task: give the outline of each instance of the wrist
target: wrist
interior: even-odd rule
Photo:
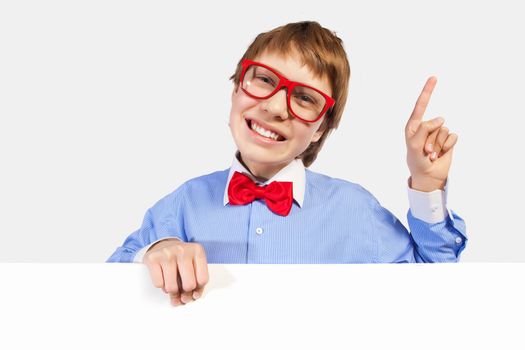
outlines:
[[[412,189],[423,192],[431,192],[437,190],[444,190],[445,185],[447,180],[439,180],[428,178],[422,178],[410,176],[409,181],[409,187]]]
[[[154,250],[161,249],[165,246],[170,246],[176,243],[181,243],[181,240],[176,238],[166,238],[159,241],[154,244],[147,250],[148,252]],[[151,249],[154,248],[156,249]]]

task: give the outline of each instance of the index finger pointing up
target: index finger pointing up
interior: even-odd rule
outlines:
[[[437,79],[434,75],[428,78],[426,83],[420,95],[417,100],[413,111],[410,117],[409,121],[420,121],[422,118],[430,99],[432,93],[435,86],[437,82]]]

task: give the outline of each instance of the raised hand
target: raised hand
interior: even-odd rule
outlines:
[[[425,111],[437,81],[437,77],[429,77],[419,97],[416,102],[414,109],[405,127],[405,136],[407,148],[407,162],[411,175],[411,187],[416,190],[428,192],[438,189],[443,189],[447,179],[452,160],[453,147],[456,143],[458,138],[457,134],[449,133],[449,129],[443,126],[444,122],[444,118],[436,118],[426,121],[422,120]]]

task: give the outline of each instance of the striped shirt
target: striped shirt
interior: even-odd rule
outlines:
[[[439,190],[429,193],[425,193],[409,189],[410,208],[407,214],[409,230],[389,211],[381,206],[377,199],[360,185],[314,172],[304,167],[301,160],[294,160],[268,181],[257,183],[264,186],[272,181],[292,181],[294,201],[289,216],[280,216],[270,211],[262,200],[258,199],[247,205],[229,205],[226,188],[235,171],[241,171],[256,180],[239,161],[238,151],[230,168],[191,179],[160,200],[147,210],[140,228],[129,235],[121,246],[108,258],[107,262],[141,262],[144,253],[150,245],[162,239],[174,237],[186,242],[200,243],[205,250],[208,263],[314,263],[374,263],[407,262],[457,262],[467,242],[465,221],[451,210],[445,208],[446,191]],[[419,207],[413,204],[420,201]]]

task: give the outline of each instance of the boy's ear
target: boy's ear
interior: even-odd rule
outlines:
[[[232,91],[231,99],[233,103],[233,101],[234,96],[237,92],[238,88],[238,86],[234,84]]]
[[[319,127],[319,128],[314,134],[312,137],[311,142],[318,142],[327,128],[327,124],[323,122]]]
[[[319,130],[315,132],[311,140],[311,142],[318,142],[319,138],[320,139],[324,132],[324,130]]]

